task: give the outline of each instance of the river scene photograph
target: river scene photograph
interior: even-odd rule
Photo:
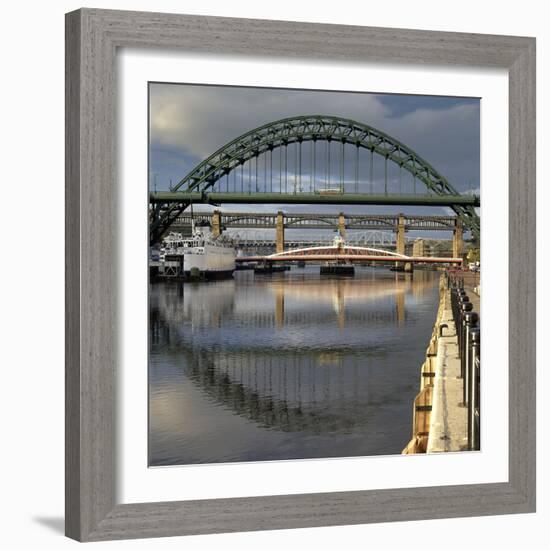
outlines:
[[[480,279],[480,98],[265,88],[153,82],[149,83],[149,252],[148,461],[149,467],[390,455],[411,455],[481,450]]]

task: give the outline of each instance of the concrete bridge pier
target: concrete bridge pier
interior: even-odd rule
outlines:
[[[405,255],[405,218],[404,214],[399,214],[398,224],[397,228],[396,245],[396,251],[398,254]],[[408,262],[404,263],[396,262],[396,267],[398,270],[402,270],[409,273],[413,271],[412,263]]]
[[[284,232],[285,234],[284,219],[284,213],[278,210],[276,218],[276,253],[280,253],[284,251],[285,243]]]
[[[344,238],[345,240],[346,230],[345,221],[345,217],[344,213],[339,213],[338,222],[338,230],[340,237]]]
[[[463,230],[462,223],[461,219],[457,217],[455,223],[455,228],[453,232],[453,257],[462,258],[463,254],[464,243],[463,238]]]
[[[405,253],[405,219],[404,214],[399,214],[398,226],[397,226],[396,249],[396,253],[404,255]]]
[[[413,256],[419,257],[423,257],[427,255],[426,247],[425,245],[425,241],[422,239],[416,239],[413,244]]]
[[[214,210],[214,211],[211,218],[211,232],[214,237],[220,236],[222,232],[221,215],[221,211],[217,210]]]

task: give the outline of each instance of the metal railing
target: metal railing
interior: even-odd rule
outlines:
[[[473,306],[464,288],[464,279],[455,274],[446,272],[446,286],[451,292],[451,307],[457,333],[460,362],[460,376],[463,381],[463,406],[467,407],[468,450],[480,450],[480,444],[480,341],[479,314],[473,310]]]

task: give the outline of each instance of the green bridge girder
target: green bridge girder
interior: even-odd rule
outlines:
[[[479,203],[479,197],[471,195],[462,195],[428,162],[407,146],[391,136],[371,126],[346,118],[321,115],[291,117],[271,122],[249,131],[226,144],[200,163],[172,188],[171,192],[152,194],[151,242],[157,241],[182,211],[193,202],[210,202],[216,204],[231,202],[266,203],[384,204],[450,206],[462,220],[465,229],[469,230],[475,238],[479,238],[479,217],[474,209]],[[387,178],[387,161],[392,162],[424,184],[429,194],[421,195],[375,195],[350,193],[342,186],[342,193],[330,196],[313,193],[291,193],[254,191],[247,193],[235,189],[222,192],[215,186],[224,177],[254,158],[278,148],[308,141],[337,142],[365,149],[384,158]]]
[[[324,204],[397,205],[438,206],[450,206],[457,205],[479,207],[479,197],[472,195],[407,195],[391,194],[393,195],[348,193],[326,195],[311,193],[225,193],[221,192],[215,193],[177,192],[158,192],[150,194],[150,202],[163,204],[174,203],[203,203],[207,204],[238,203],[287,204]]]

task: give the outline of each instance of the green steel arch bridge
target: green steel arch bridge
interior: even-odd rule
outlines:
[[[196,166],[168,192],[150,192],[150,241],[156,243],[189,205],[201,203],[220,205],[226,203],[297,204],[333,204],[446,206],[452,208],[460,219],[465,230],[470,231],[473,237],[479,238],[480,224],[475,208],[480,205],[479,196],[460,193],[430,164],[413,150],[393,137],[371,126],[347,118],[319,115],[292,117],[274,121],[249,131],[226,144]]]

